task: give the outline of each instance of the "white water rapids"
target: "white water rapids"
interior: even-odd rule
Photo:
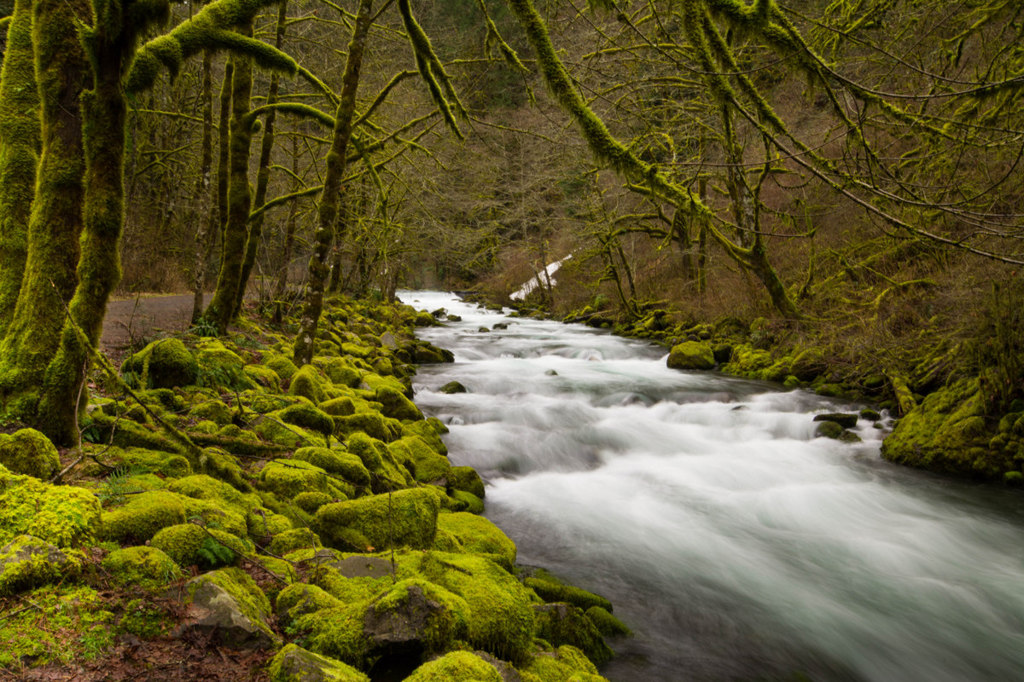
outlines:
[[[424,310],[446,308],[464,321],[422,331],[423,338],[455,352],[455,364],[421,367],[415,386],[417,405],[451,426],[447,441],[453,463],[474,466],[487,481],[487,515],[518,543],[520,563],[540,566],[610,598],[636,637],[612,643],[619,656],[601,672],[613,680],[788,680],[967,681],[1024,679],[1024,508],[1017,492],[950,481],[888,464],[878,457],[882,433],[862,419],[856,430],[865,442],[853,446],[814,436],[814,412],[855,410],[858,406],[713,373],[668,370],[663,349],[580,326],[513,318],[474,307],[440,292],[402,292],[402,300]],[[445,396],[437,388],[455,379],[469,392]],[[510,324],[507,330],[477,331],[501,322]]]

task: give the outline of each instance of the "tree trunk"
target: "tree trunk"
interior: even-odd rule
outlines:
[[[249,113],[252,84],[252,67],[250,57],[235,56],[232,77],[232,117],[230,127],[230,143],[227,203],[227,219],[224,232],[221,267],[215,291],[205,316],[216,328],[218,334],[225,334],[234,313],[246,243],[248,218],[251,210],[251,196],[248,175],[249,156],[252,134],[252,122]],[[244,35],[252,35],[252,21],[243,30]]]
[[[294,344],[294,361],[299,367],[310,362],[314,354],[319,319],[322,312],[324,287],[328,273],[326,261],[329,254],[336,220],[342,179],[345,173],[347,149],[351,136],[362,57],[371,22],[372,0],[360,0],[359,7],[347,55],[340,99],[335,119],[335,124],[318,213],[318,220],[314,251],[309,263],[307,292],[300,318],[300,329]]]
[[[265,117],[255,192],[254,205],[258,208],[265,203],[269,184],[270,164],[275,138],[275,126],[276,112],[272,108]],[[241,309],[251,272],[256,260],[264,220],[265,212],[259,212],[250,222],[244,260],[242,266],[239,285],[232,317],[236,317]],[[279,49],[283,46],[287,17],[287,1],[283,1],[279,8],[274,46]],[[272,75],[266,102],[269,106],[278,102],[279,76],[276,72]]]
[[[201,316],[203,305],[205,276],[212,233],[217,224],[217,207],[216,202],[209,201],[210,196],[213,155],[212,142],[213,129],[212,114],[212,51],[206,50],[203,54],[201,97],[203,124],[200,177],[197,183],[196,192],[197,201],[208,208],[206,216],[199,217],[199,211],[196,212],[199,227],[196,232],[192,279],[193,301],[192,323],[197,322]]]
[[[82,221],[83,181],[84,166],[80,96],[87,83],[88,63],[78,39],[77,21],[90,13],[89,5],[81,0],[35,0],[33,23],[33,42],[36,46],[35,70],[41,107],[41,153],[29,227],[25,272],[12,319],[0,348],[0,396],[7,416],[39,427],[38,408],[43,376],[59,345],[66,307],[74,291]]]
[[[230,146],[230,123],[232,107],[232,91],[234,64],[234,59],[230,57],[226,60],[223,80],[219,96],[218,131],[218,161],[216,183],[216,190],[217,232],[216,236],[221,246],[221,255],[218,266],[218,274],[223,265],[224,250],[223,249],[228,212],[228,189]]]
[[[28,248],[28,228],[35,185],[37,160],[40,144],[39,101],[33,62],[32,31],[32,0],[17,0],[8,33],[0,86],[0,339],[12,320],[25,268]]]

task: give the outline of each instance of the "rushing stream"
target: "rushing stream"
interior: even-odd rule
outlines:
[[[851,445],[814,437],[813,413],[857,408],[811,394],[705,372],[667,370],[664,349],[580,326],[513,318],[471,306],[440,292],[402,292],[402,300],[425,310],[444,308],[464,319],[422,332],[423,338],[455,352],[455,364],[421,367],[415,386],[417,404],[451,426],[446,439],[453,463],[474,466],[487,481],[487,515],[518,543],[520,563],[540,566],[610,598],[636,637],[612,643],[619,656],[602,671],[610,680],[790,680],[967,681],[1024,679],[1024,509],[1019,493],[944,480],[888,464],[878,456],[882,433],[863,419],[856,428],[864,443]],[[453,379],[467,386],[468,393],[447,395],[437,389]],[[509,328],[482,332],[500,322]]]

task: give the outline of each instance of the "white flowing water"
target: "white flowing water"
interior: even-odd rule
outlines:
[[[1024,504],[1016,492],[950,481],[888,464],[878,457],[882,432],[862,420],[856,428],[864,443],[851,445],[814,437],[813,414],[859,407],[764,383],[740,380],[713,373],[668,370],[663,349],[580,326],[505,317],[438,292],[402,292],[403,301],[430,311],[443,307],[464,321],[422,331],[423,338],[455,352],[455,364],[422,367],[414,385],[418,405],[450,426],[447,442],[452,463],[474,466],[487,481],[487,515],[518,543],[520,563],[543,566],[614,601],[615,613],[633,629],[636,637],[612,643],[619,656],[601,672],[613,680],[792,680],[965,681],[1024,680]],[[455,379],[469,392],[446,396],[438,388]],[[479,331],[500,322],[509,324],[507,330]]]

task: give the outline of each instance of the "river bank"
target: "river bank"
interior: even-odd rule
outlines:
[[[9,424],[0,439],[0,642],[0,677],[15,679],[305,679],[358,680],[381,679],[601,679],[595,666],[611,657],[602,635],[624,631],[607,600],[541,572],[518,570],[516,546],[497,526],[482,517],[484,485],[473,469],[449,464],[440,421],[426,418],[410,398],[415,365],[451,361],[451,354],[415,337],[415,327],[436,324],[432,315],[409,308],[337,299],[326,313],[314,362],[300,368],[291,363],[291,329],[248,323],[226,339],[185,336],[157,340],[127,357],[118,376],[99,377],[81,426],[83,447],[59,452],[38,433]]]

